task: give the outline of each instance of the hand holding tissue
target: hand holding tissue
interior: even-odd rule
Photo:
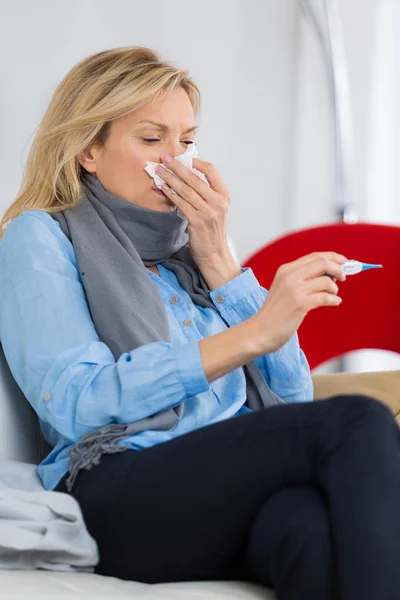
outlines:
[[[230,250],[227,239],[227,220],[230,201],[230,194],[219,173],[212,164],[203,161],[197,158],[198,152],[194,143],[189,145],[184,153],[173,158],[165,155],[161,156],[162,163],[146,162],[145,170],[153,179],[157,187],[161,189],[174,206],[171,210],[176,209],[177,215],[182,218],[186,218],[188,222],[189,248],[191,255],[210,288],[215,288],[236,276],[241,272]],[[193,160],[197,168],[193,167]]]
[[[186,166],[193,172],[201,178],[204,182],[208,184],[208,182],[204,174],[192,167],[193,158],[197,158],[198,152],[196,145],[193,143],[189,145],[184,153],[175,157],[175,160]],[[154,181],[157,188],[162,189],[164,182],[162,178],[157,175],[156,170],[157,167],[163,164],[149,161],[146,161],[146,166],[144,170],[152,177]],[[171,211],[179,211],[177,206],[171,207]],[[178,212],[179,216],[184,217],[182,213]],[[171,173],[174,173],[170,169],[166,169]]]

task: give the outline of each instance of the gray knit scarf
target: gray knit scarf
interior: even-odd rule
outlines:
[[[79,270],[91,316],[100,340],[108,346],[116,361],[124,353],[128,353],[142,345],[160,341],[171,342],[167,313],[157,287],[145,267],[160,264],[172,271],[195,304],[216,309],[209,295],[210,290],[190,254],[188,242],[187,219],[176,212],[164,212],[152,210],[136,205],[108,192],[97,178],[83,171],[82,180],[87,194],[72,208],[51,215],[60,225],[62,230],[72,243],[76,254]],[[88,469],[98,464],[102,455],[126,450],[129,446],[120,444],[123,439],[145,430],[171,430],[183,416],[184,403],[176,407],[159,412],[129,424],[110,424],[83,435],[70,451],[70,469],[66,489],[71,490],[80,469]],[[246,379],[247,405],[254,410],[283,403],[269,388],[255,363],[250,361],[244,368]]]

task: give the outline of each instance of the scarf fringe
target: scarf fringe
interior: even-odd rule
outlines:
[[[122,445],[121,442],[127,435],[128,425],[124,425],[111,424],[102,427],[86,434],[69,450],[70,460],[69,476],[66,482],[67,492],[71,492],[78,474],[81,469],[89,470],[94,466],[99,464],[102,455],[107,454],[115,454],[129,449],[129,445]]]

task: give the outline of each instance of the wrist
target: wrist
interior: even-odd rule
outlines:
[[[257,356],[261,356],[278,350],[277,345],[271,334],[271,330],[267,331],[265,329],[265,324],[259,317],[259,312],[243,323],[247,328],[249,339],[249,343],[251,344],[253,352],[257,353]]]
[[[233,258],[231,254],[227,256],[219,257],[214,260],[210,259],[203,264],[199,263],[197,265],[203,276],[210,290],[213,291],[241,274],[242,272],[240,267]]]

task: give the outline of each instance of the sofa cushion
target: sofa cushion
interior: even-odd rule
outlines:
[[[191,582],[160,584],[147,584],[136,582],[130,582],[89,573],[67,573],[51,571],[0,571],[0,598],[18,600],[40,600],[48,598],[60,600],[74,600],[78,595],[83,596],[84,600],[93,600],[97,599],[112,600],[129,597],[136,600],[267,600],[274,600],[275,595],[264,588],[254,584],[243,582]]]
[[[324,374],[313,376],[314,392],[315,399],[321,399],[336,395],[353,394],[360,394],[373,397],[388,405],[396,417],[397,420],[400,424],[400,370],[391,371],[356,373]]]
[[[43,439],[40,432],[38,418],[16,383],[11,373],[0,343],[0,460],[14,460],[36,464],[41,461]]]

